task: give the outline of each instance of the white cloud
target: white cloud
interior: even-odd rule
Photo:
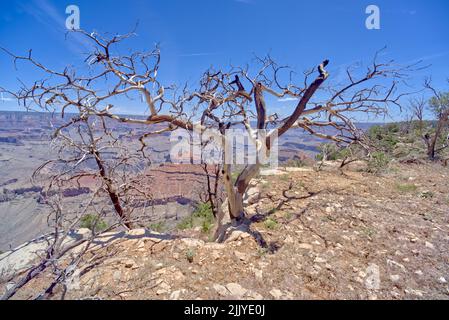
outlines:
[[[405,63],[408,64],[422,62],[428,61],[431,60],[436,59],[449,55],[449,51],[442,51],[444,52],[439,52],[432,54],[424,56],[411,60]]]
[[[298,101],[298,98],[288,97],[284,97],[286,98],[282,98],[278,99],[279,102],[283,102],[294,101]]]
[[[40,23],[44,25],[48,28],[61,34],[70,31],[65,28],[65,23],[67,16],[65,16],[65,10],[61,12],[48,0],[34,0],[30,3],[21,3],[20,8],[30,15]],[[80,34],[75,33],[71,33],[66,42],[71,50],[78,53],[83,49],[87,51],[92,47],[89,41]]]
[[[4,102],[8,102],[15,101],[16,99],[5,97],[4,96],[2,92],[0,95],[0,101]]]

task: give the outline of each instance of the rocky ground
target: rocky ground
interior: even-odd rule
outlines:
[[[311,299],[449,299],[449,169],[436,165],[394,165],[386,174],[374,175],[362,171],[356,166],[342,173],[330,164],[317,173],[312,168],[266,171],[254,183],[248,211],[250,217],[248,229],[233,230],[224,244],[211,243],[200,230],[189,230],[176,235],[162,235],[143,230],[134,230],[119,236],[111,234],[105,235],[103,241],[86,255],[80,277],[69,283],[66,299]],[[22,300],[32,298],[48,284],[50,275],[49,271],[31,282],[14,297]],[[61,298],[62,291],[59,287],[52,298]],[[2,289],[11,284],[3,283]]]

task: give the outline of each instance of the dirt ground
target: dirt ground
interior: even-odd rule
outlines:
[[[449,168],[430,165],[394,165],[386,174],[376,175],[353,169],[341,173],[330,165],[318,173],[309,167],[278,174],[261,176],[256,182],[261,194],[247,210],[250,215],[249,232],[235,230],[224,244],[206,242],[207,238],[198,230],[188,231],[178,237],[150,234],[144,230],[133,230],[127,237],[113,241],[88,255],[84,267],[95,264],[96,268],[85,268],[78,280],[73,281],[65,295],[66,299],[312,299],[449,299]],[[26,299],[34,297],[48,282],[48,273],[28,284],[15,298]],[[53,298],[61,298],[62,290],[58,287]]]

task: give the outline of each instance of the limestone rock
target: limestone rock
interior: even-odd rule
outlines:
[[[226,296],[230,293],[229,292],[223,285],[218,284],[214,284],[213,287],[216,292],[220,295],[222,296]]]
[[[226,287],[229,291],[231,295],[237,298],[240,298],[244,296],[248,290],[244,288],[240,285],[236,283],[230,283],[226,285]]]
[[[282,291],[281,291],[278,289],[275,288],[271,290],[270,293],[275,299],[280,299],[283,295]]]
[[[181,295],[181,294],[185,294],[188,291],[185,289],[182,289],[174,291],[170,294],[170,300],[179,300]]]
[[[313,246],[309,244],[305,243],[301,243],[297,245],[299,247],[297,248],[308,250],[312,250],[313,248]]]

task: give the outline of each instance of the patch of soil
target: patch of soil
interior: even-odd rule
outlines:
[[[449,299],[449,259],[448,245],[449,241],[449,169],[436,165],[397,165],[388,173],[379,176],[357,171],[346,171],[342,174],[332,166],[318,172],[311,170],[289,171],[284,175],[262,176],[258,179],[258,187],[261,192],[258,201],[248,207],[249,232],[234,231],[224,244],[210,243],[196,239],[201,232],[193,230],[183,235],[188,238],[164,239],[148,236],[120,239],[86,255],[80,278],[71,285],[65,295],[66,299],[251,299]],[[49,273],[29,283],[15,298],[27,299],[34,296],[48,284]],[[53,297],[59,299],[63,291],[59,286]]]

